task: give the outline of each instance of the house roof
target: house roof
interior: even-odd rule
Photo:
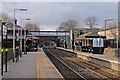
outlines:
[[[105,27],[100,30],[103,31],[114,29],[118,27],[116,26],[107,26],[105,30]]]
[[[76,40],[84,39],[95,38],[101,38],[99,37],[104,38],[106,37],[104,36],[100,36],[98,33],[94,32],[90,32],[83,34],[76,38]]]
[[[9,30],[13,30],[13,23],[10,23],[5,26],[7,26]],[[15,25],[15,29],[21,28],[21,26],[19,25]]]

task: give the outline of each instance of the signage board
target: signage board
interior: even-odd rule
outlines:
[[[97,38],[93,39],[93,47],[104,47],[104,40],[101,38]]]
[[[116,34],[116,38],[118,39],[118,31]]]
[[[3,35],[7,35],[7,28],[4,24],[3,27]]]
[[[19,33],[16,33],[16,40],[19,41]]]

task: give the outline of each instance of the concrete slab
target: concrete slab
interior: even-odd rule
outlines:
[[[42,78],[64,78],[62,76],[56,68],[45,54],[42,50],[40,50],[41,52],[40,51],[38,57],[39,55],[39,60],[38,58],[39,62],[40,74],[41,79]]]
[[[36,62],[35,64],[36,58],[35,53],[28,53],[27,55],[23,55],[23,56],[20,61],[16,63],[17,62],[11,62],[9,65],[9,70],[7,73],[6,71],[3,77],[4,78],[37,78],[36,73],[36,66],[35,68]]]
[[[16,79],[21,78],[19,79],[23,78],[27,79],[25,78],[33,79],[42,78],[40,79],[44,78],[48,78],[46,79],[53,78],[62,78],[60,79],[64,78],[62,76],[52,63],[49,59],[45,54],[42,49],[39,49],[38,52],[28,52],[28,54],[24,55],[23,56],[17,63],[15,62],[11,62],[9,65],[9,71],[4,73],[3,79],[6,78],[11,78],[11,79],[15,78],[13,79],[18,78]],[[2,78],[1,75],[0,78]]]

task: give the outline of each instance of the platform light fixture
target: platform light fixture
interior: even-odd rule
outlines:
[[[16,15],[15,15],[17,10],[20,11],[27,11],[27,9],[14,9],[14,16],[13,29],[13,63],[15,60],[14,61],[15,55],[15,31],[16,19]]]

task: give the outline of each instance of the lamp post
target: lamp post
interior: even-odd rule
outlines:
[[[14,9],[14,16],[13,29],[13,63],[15,61],[14,57],[15,59],[15,26],[17,23],[16,24],[16,20],[15,16],[16,18],[15,14],[17,10],[20,11],[27,11],[27,9]]]
[[[26,27],[25,25],[24,32],[24,54],[27,54],[26,45]],[[27,20],[27,21],[32,19],[29,18],[27,18],[23,20]]]
[[[118,21],[117,23],[117,29],[116,33],[117,39],[117,45],[116,52],[116,56],[119,57],[119,30]],[[106,19],[105,22],[105,37],[106,35],[106,22],[108,21],[115,20],[117,19],[115,19],[109,18],[111,19]]]
[[[73,52],[75,50],[74,41],[74,30],[72,30],[72,46]]]
[[[117,57],[119,57],[120,56],[119,51],[119,34],[120,36],[119,31],[119,26],[117,21],[117,36],[116,34],[117,38]]]
[[[108,19],[105,19],[105,37],[106,35],[106,27],[107,23],[106,25],[107,21],[115,20],[111,18]]]
[[[3,50],[4,46],[3,46],[3,36],[5,36],[5,32],[6,32],[6,30],[4,30],[5,27],[4,26],[7,23],[2,21],[2,25],[1,25],[1,75],[3,75],[3,60],[4,60],[4,55],[3,52],[4,50]],[[5,67],[7,67],[7,64],[6,64],[7,60],[5,60],[6,61],[5,63]],[[7,58],[7,55],[6,55],[6,58]],[[7,69],[6,69],[6,72],[7,72]],[[6,54],[8,54],[6,53]],[[4,33],[4,34],[3,34]],[[6,46],[7,47],[7,46]]]
[[[21,23],[20,34],[20,39],[21,37],[20,44],[20,57],[22,57],[22,32],[23,28],[22,30],[23,23],[22,25],[22,20],[21,18]]]
[[[22,48],[23,50],[22,45],[22,39],[24,38],[24,44],[25,42],[25,37],[22,37],[23,35],[22,36],[23,31],[24,33],[26,32],[22,30],[24,30],[23,27],[21,27],[20,36],[21,36],[20,45],[20,57],[22,57],[22,50],[23,52]],[[28,18],[24,19],[21,19],[21,26],[23,26],[24,26],[23,21],[24,20],[32,20]],[[25,44],[24,45],[25,47]],[[24,47],[24,49],[25,49],[25,48]]]

